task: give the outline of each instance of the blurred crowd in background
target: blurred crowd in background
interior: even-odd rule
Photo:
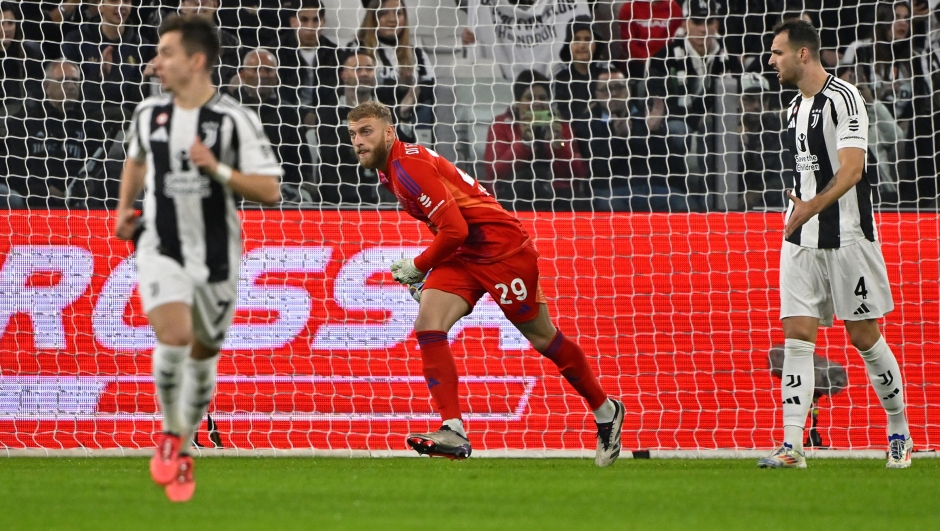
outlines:
[[[782,209],[794,176],[784,137],[782,114],[797,91],[781,85],[767,63],[773,25],[788,18],[803,18],[820,30],[823,65],[833,74],[856,85],[866,102],[871,124],[868,174],[878,208],[936,209],[940,131],[940,35],[938,0],[888,1],[864,0],[736,0],[442,0],[460,21],[432,28],[452,41],[427,39],[413,21],[416,6],[433,12],[444,7],[406,5],[406,0],[351,0],[343,8],[329,0],[70,0],[0,2],[0,114],[0,208],[114,208],[124,155],[123,133],[137,102],[161,92],[152,67],[161,20],[175,12],[209,17],[219,28],[223,54],[214,74],[221,91],[257,111],[284,167],[282,208],[392,208],[396,200],[381,188],[376,173],[359,167],[346,130],[348,111],[363,101],[378,100],[393,108],[399,139],[438,149],[477,179],[508,208],[518,211],[634,211],[689,212]],[[505,102],[494,96],[495,112],[479,112],[483,88],[494,94],[505,86]],[[355,14],[357,27],[343,27],[339,9]],[[474,75],[480,62],[492,65],[490,77]],[[435,73],[447,61],[447,76]]]

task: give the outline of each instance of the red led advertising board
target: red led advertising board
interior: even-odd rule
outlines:
[[[768,350],[783,342],[778,317],[778,266],[783,214],[584,214],[519,214],[540,252],[541,281],[558,328],[581,344],[599,373],[602,386],[627,404],[623,446],[628,449],[770,449],[781,438],[778,383],[768,370]],[[390,261],[417,253],[431,241],[428,230],[400,212],[328,211],[246,211],[238,310],[222,354],[218,390],[210,409],[226,447],[402,450],[407,432],[437,428],[438,421],[421,375],[420,354],[411,328],[418,306],[387,272]],[[155,339],[140,308],[131,245],[110,237],[113,220],[109,212],[11,212],[0,214],[0,445],[9,448],[148,448],[160,423],[150,373],[150,355]],[[488,296],[451,332],[468,426],[475,449],[592,449],[594,422],[584,403],[500,313]],[[940,434],[935,412],[940,402],[938,255],[940,235],[936,216],[882,214],[877,217],[896,307],[885,321],[884,334],[903,365],[912,435],[919,448],[933,447]],[[820,334],[818,353],[847,368],[850,387],[821,403],[820,430],[826,443],[841,449],[884,448],[885,416],[869,387],[863,363],[839,325]]]

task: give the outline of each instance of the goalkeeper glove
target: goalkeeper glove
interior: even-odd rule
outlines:
[[[413,259],[401,259],[394,262],[391,266],[392,275],[394,280],[402,284],[414,284],[424,279],[426,274],[415,267]]]

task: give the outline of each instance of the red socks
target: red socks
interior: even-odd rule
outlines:
[[[416,334],[420,347],[423,369],[423,374],[435,405],[443,420],[447,420],[461,417],[458,393],[458,378],[456,364],[448,340],[447,333],[440,331],[418,331]]]
[[[580,395],[586,399],[591,410],[595,410],[602,406],[607,398],[587,360],[584,352],[579,345],[565,337],[559,330],[547,348],[540,353],[555,363],[562,375]]]
[[[458,378],[456,364],[445,331],[420,331],[416,333],[422,358],[423,374],[435,405],[443,420],[461,418],[458,390]],[[587,360],[583,350],[575,343],[558,331],[549,346],[541,353],[556,364],[561,374],[581,396],[585,398],[591,410],[595,410],[602,406],[607,398]]]

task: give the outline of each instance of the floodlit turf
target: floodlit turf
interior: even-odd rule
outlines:
[[[348,529],[363,530],[560,530],[577,529],[706,530],[863,530],[872,529],[935,530],[940,528],[940,460],[920,459],[909,470],[886,470],[882,460],[813,460],[806,470],[759,470],[753,460],[621,460],[608,469],[596,469],[591,461],[571,459],[472,459],[459,463],[441,459],[231,458],[203,458],[196,463],[197,490],[193,501],[179,505],[167,502],[162,489],[151,484],[145,458],[0,458],[0,529],[5,531],[70,529],[77,530],[219,529],[228,531],[251,529],[267,531]]]

